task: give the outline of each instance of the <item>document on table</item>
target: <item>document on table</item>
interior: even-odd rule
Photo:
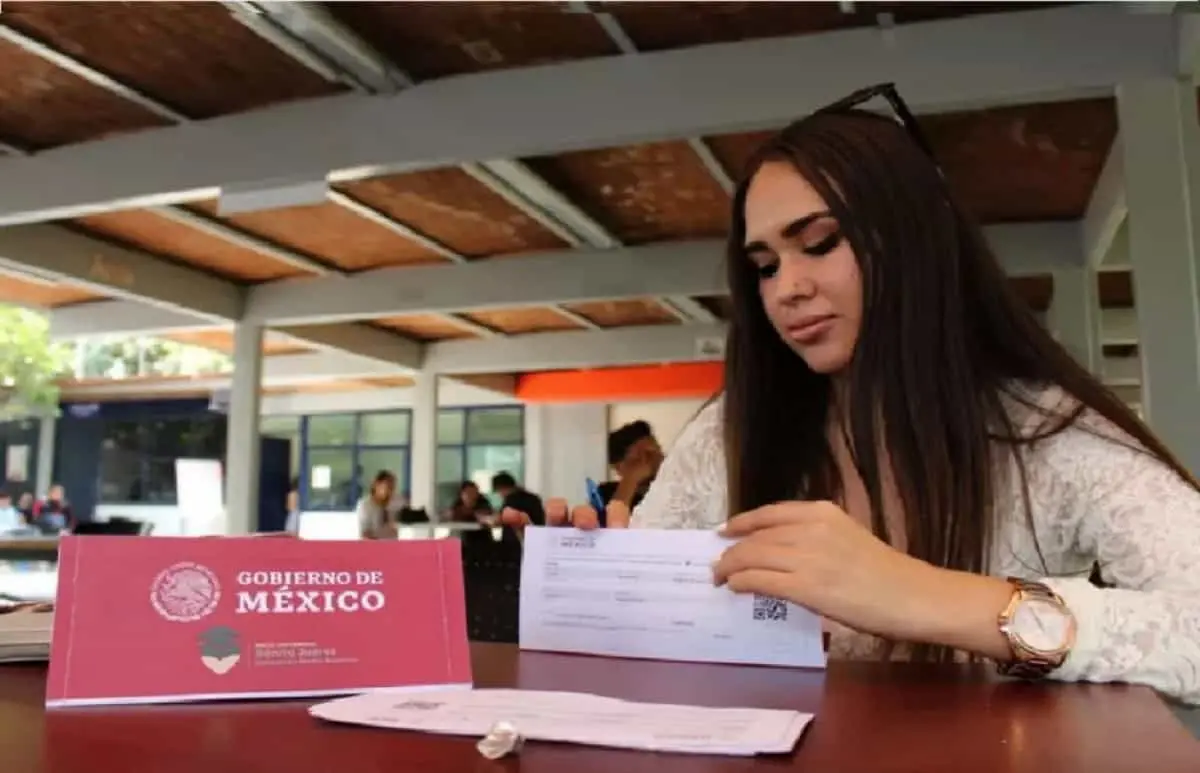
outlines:
[[[309,714],[326,721],[483,738],[497,722],[509,722],[524,739],[667,752],[734,755],[777,754],[790,752],[814,715],[794,711],[735,708],[708,708],[663,704],[638,703],[588,694],[505,689],[418,692],[405,694],[378,692],[335,700],[312,707]]]
[[[735,593],[712,585],[711,565],[732,542],[711,531],[630,529],[583,531],[573,529],[526,527],[520,598],[520,646],[524,649],[672,660],[824,668],[825,659],[820,618],[806,609],[775,599]]]

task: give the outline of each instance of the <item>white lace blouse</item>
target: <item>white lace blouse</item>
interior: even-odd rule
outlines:
[[[1147,685],[1186,703],[1200,704],[1200,494],[1155,458],[1111,440],[1121,432],[1097,414],[1084,413],[1077,425],[1023,448],[1036,541],[1023,505],[1019,477],[1009,470],[996,507],[997,536],[989,570],[993,575],[1038,579],[1057,590],[1078,620],[1077,641],[1069,657],[1052,677],[1065,681],[1126,682]],[[646,496],[633,513],[633,528],[715,528],[727,519],[726,477],[720,401],[707,406],[681,433]],[[833,633],[830,656],[859,656],[872,651],[871,637],[844,630]],[[1086,577],[1097,559],[1111,588],[1097,588]]]

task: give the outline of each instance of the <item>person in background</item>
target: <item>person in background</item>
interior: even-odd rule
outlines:
[[[394,500],[397,482],[394,473],[381,469],[374,478],[369,491],[358,503],[356,510],[360,526],[360,533],[363,539],[378,539],[395,538],[397,534],[397,506]]]
[[[23,517],[27,525],[32,523],[35,501],[32,493],[28,492],[24,492],[19,496],[17,504],[17,509]]]
[[[300,526],[299,485],[299,479],[293,478],[290,483],[290,487],[285,500],[285,506],[287,514],[285,525],[285,532],[294,535],[298,535]]]
[[[8,492],[0,491],[0,535],[7,534],[27,528],[26,519],[13,504],[11,496]]]
[[[461,486],[454,504],[450,509],[448,515],[450,521],[471,523],[484,521],[494,514],[494,510],[491,504],[481,493],[477,484],[469,480],[463,482]]]
[[[35,503],[33,510],[32,525],[44,533],[55,534],[68,530],[74,525],[74,519],[71,507],[65,496],[65,490],[61,484],[53,484],[49,489],[45,498]]]
[[[608,435],[608,461],[618,476],[617,480],[605,482],[598,487],[603,502],[607,505],[614,500],[621,502],[631,509],[637,506],[645,495],[659,469],[664,457],[662,449],[649,424],[642,419],[622,426]]]
[[[491,479],[492,490],[503,500],[500,510],[500,519],[502,524],[519,529],[530,524],[541,526],[545,524],[545,511],[541,497],[521,487],[509,472],[500,472]]]

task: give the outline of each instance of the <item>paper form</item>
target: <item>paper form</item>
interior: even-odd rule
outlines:
[[[824,668],[825,662],[820,619],[805,608],[773,599],[741,594],[712,586],[711,564],[732,543],[712,531],[631,529],[582,531],[573,529],[528,527],[525,531],[520,604],[520,647],[528,649],[656,659]]]
[[[790,752],[814,715],[794,711],[735,708],[708,708],[663,704],[638,703],[588,694],[507,689],[466,690],[401,694],[378,692],[323,703],[309,709],[312,716],[329,721],[442,734],[484,737],[497,722],[510,722],[524,739],[654,751],[734,755]]]

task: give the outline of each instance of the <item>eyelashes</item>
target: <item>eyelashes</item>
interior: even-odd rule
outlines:
[[[813,244],[804,244],[799,247],[805,255],[812,257],[822,257],[830,253],[840,245],[844,237],[840,229],[834,229]],[[777,275],[779,268],[779,261],[777,257],[773,257],[769,262],[761,263],[755,262],[755,269],[760,279],[769,279]]]
[[[805,254],[816,257],[821,257],[833,251],[841,243],[843,236],[840,229],[835,229],[814,244],[810,245],[803,245],[801,248]]]

